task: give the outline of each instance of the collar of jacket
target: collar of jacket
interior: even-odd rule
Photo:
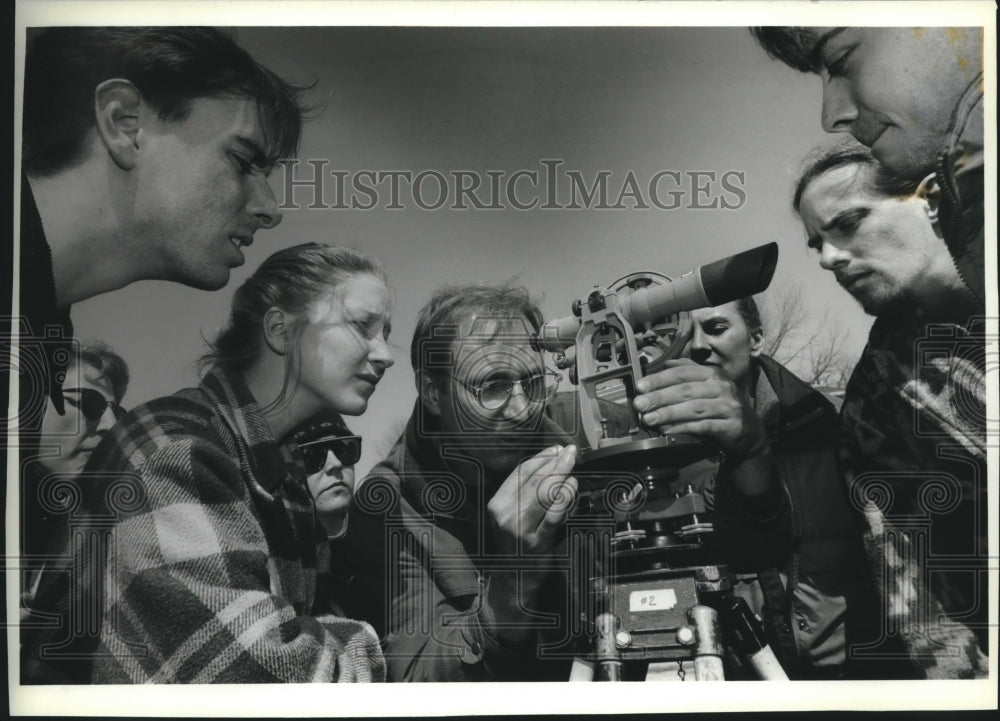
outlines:
[[[796,431],[822,423],[837,424],[837,408],[829,399],[770,357],[762,355],[754,358],[754,364],[759,370],[756,393],[758,398],[767,397],[765,385],[770,387],[773,394],[773,400],[769,408],[758,408],[758,413],[762,418],[769,436],[773,439],[787,433]]]
[[[949,150],[955,157],[956,170],[960,170],[968,163],[983,162],[984,123],[983,101],[984,97],[984,75],[981,71],[969,84],[955,109],[950,122],[949,141]]]
[[[405,431],[405,451],[400,467],[400,471],[407,471],[406,465],[414,466],[411,470],[419,469],[420,473],[448,472],[448,466],[440,454],[436,439],[440,436],[441,428],[439,419],[431,413],[427,412],[418,397],[415,403]]]
[[[484,488],[468,488],[466,478],[458,471],[460,459],[464,456],[459,442],[449,447],[448,436],[442,436],[440,419],[426,410],[418,399],[415,404],[403,437],[390,454],[391,463],[400,474],[400,494],[422,516],[444,518],[470,529],[478,527],[490,495],[483,495]],[[567,413],[577,414],[575,403],[567,404],[567,400],[575,400],[575,394],[561,394],[567,397],[553,399],[538,420],[537,433],[524,437],[523,458],[527,458],[550,446],[582,442],[565,432],[555,418],[569,417]],[[428,498],[459,498],[459,503],[445,503],[446,508],[428,508]],[[428,486],[432,483],[441,484],[441,493],[428,494]],[[470,457],[466,463],[476,463]],[[461,488],[449,488],[456,483]],[[442,456],[442,447],[447,450]]]
[[[454,560],[467,557],[467,551],[459,538],[436,526],[434,514],[425,513],[422,495],[426,483],[441,475],[452,475],[437,450],[437,444],[430,442],[418,433],[418,415],[422,410],[418,399],[403,435],[396,443],[384,462],[370,472],[362,484],[362,488],[375,478],[394,479],[393,485],[397,484],[398,500],[389,512],[394,517],[393,524],[401,523],[408,532],[412,544],[411,551],[419,548],[434,565],[434,559],[441,558],[451,561],[440,568],[435,565],[434,582],[448,599],[478,594],[480,588],[479,575],[474,566],[456,566]],[[354,542],[372,533],[385,534],[385,520],[381,513],[369,513],[358,514],[360,533],[352,538]],[[424,433],[432,433],[439,428],[432,418],[425,418],[430,425],[421,426]],[[383,465],[392,473],[382,474],[379,467]]]
[[[925,198],[928,204],[928,214],[938,235],[942,237],[955,262],[956,268],[971,293],[981,306],[985,308],[985,274],[983,269],[984,241],[984,139],[983,74],[979,73],[969,84],[954,111],[950,122],[948,145],[939,153],[934,171],[921,182],[915,194]]]
[[[250,391],[240,373],[215,367],[204,376],[200,389],[208,398],[222,424],[230,431],[232,443],[236,450],[242,470],[250,483],[267,496],[271,496],[284,480],[293,459],[288,448],[277,443],[256,399]]]
[[[948,142],[938,155],[938,167],[921,182],[925,190],[918,189],[918,193],[924,192],[933,211],[937,211],[937,204],[943,202],[957,203],[961,198],[954,194],[957,189],[948,182],[967,175],[972,171],[981,170],[984,164],[984,112],[983,73],[979,73],[968,85],[953,112],[949,123]]]
[[[433,472],[451,472],[446,460],[441,456],[439,439],[443,438],[439,418],[425,410],[419,399],[415,402],[413,411],[407,423],[405,434],[406,453],[404,459],[416,464],[422,473]],[[586,440],[581,437],[575,437],[564,430],[560,422],[563,418],[575,417],[578,412],[575,403],[575,393],[560,393],[546,406],[546,413],[539,418],[538,433],[525,442],[525,458],[554,444],[565,445],[572,443],[579,445]]]

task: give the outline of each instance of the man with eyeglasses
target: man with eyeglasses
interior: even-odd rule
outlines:
[[[530,340],[542,324],[542,315],[523,288],[480,284],[441,288],[420,311],[410,351],[419,396],[405,430],[388,455],[358,486],[347,541],[347,557],[354,575],[346,612],[369,621],[384,639],[388,679],[396,681],[430,681],[540,678],[534,656],[539,634],[532,623],[531,609],[545,609],[566,592],[542,587],[554,580],[548,571],[577,482],[570,474],[576,458],[574,440],[544,413],[558,386],[558,375],[545,369]],[[558,673],[565,679],[569,665]]]
[[[575,594],[593,559],[576,557],[568,551],[566,524],[578,487],[572,474],[583,433],[577,422],[574,393],[558,393],[560,375],[547,367],[532,341],[542,324],[542,314],[523,287],[475,284],[440,289],[420,311],[410,353],[419,397],[404,432],[386,458],[367,475],[356,491],[346,554],[353,573],[347,613],[369,620],[382,637],[389,681],[567,681],[574,653],[580,652],[579,599]],[[766,501],[778,524],[783,516],[784,498],[779,490]],[[609,424],[625,423],[627,412],[610,403],[606,411]],[[666,405],[653,396],[644,411],[652,412]]]
[[[129,369],[124,360],[103,343],[92,342],[79,345],[67,371],[61,392],[66,412],[61,414],[49,398],[41,421],[38,451],[24,462],[24,478],[22,505],[24,514],[21,525],[25,555],[30,558],[41,554],[47,541],[55,531],[55,519],[47,508],[53,497],[55,484],[73,481],[83,470],[93,451],[124,412],[120,405],[129,384]],[[30,601],[38,571],[29,567],[25,602]]]

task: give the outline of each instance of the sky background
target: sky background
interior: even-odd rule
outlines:
[[[789,204],[801,158],[813,147],[835,140],[819,128],[820,81],[769,59],[744,28],[405,28],[258,27],[237,29],[238,40],[256,59],[294,83],[316,83],[308,97],[324,107],[305,125],[299,159],[327,160],[325,171],[473,171],[487,180],[485,171],[545,171],[540,160],[563,160],[560,170],[579,170],[590,184],[599,170],[607,170],[612,204],[630,170],[644,187],[659,170],[743,172],[745,201],[738,209],[579,209],[425,210],[410,201],[405,183],[401,197],[406,209],[386,210],[388,185],[383,185],[380,206],[371,210],[320,208],[288,209],[276,230],[260,232],[225,290],[210,293],[163,282],[145,282],[74,305],[73,317],[78,337],[104,339],[129,362],[133,380],[125,402],[128,407],[196,383],[195,362],[226,319],[233,291],[269,253],[310,239],[349,245],[382,260],[398,299],[392,325],[396,363],[380,384],[364,416],[347,420],[366,440],[358,472],[365,473],[389,448],[416,399],[408,349],[418,310],[436,287],[449,282],[518,280],[538,296],[547,319],[568,315],[571,301],[628,273],[645,270],[676,276],[701,264],[773,240],[781,247],[773,288],[802,287],[807,333],[825,321],[845,328],[844,352],[851,361],[859,355],[871,322],[806,249],[802,229]],[[284,196],[284,172],[279,167],[271,178],[280,201]],[[711,192],[732,204],[740,199],[715,184]],[[436,199],[437,183],[427,180],[424,198]],[[334,204],[333,181],[327,178],[325,202]],[[686,179],[683,206],[696,202]],[[297,190],[296,199],[306,206],[312,191]],[[518,187],[524,200],[533,197],[524,181]],[[677,187],[667,178],[660,189],[663,194]],[[297,172],[309,178],[312,169],[301,165]]]

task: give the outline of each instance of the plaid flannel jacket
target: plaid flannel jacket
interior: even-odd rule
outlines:
[[[81,480],[83,510],[68,523],[69,547],[40,587],[34,622],[44,626],[47,610],[64,622],[43,628],[25,643],[23,672],[28,682],[126,683],[147,682],[237,683],[384,680],[384,663],[374,632],[365,624],[323,612],[332,606],[317,596],[318,578],[329,566],[329,547],[315,517],[298,448],[278,445],[252,395],[238,376],[214,369],[197,389],[188,389],[134,409],[96,450]]]
[[[863,355],[848,384],[842,412],[839,454],[856,506],[863,508],[866,520],[865,543],[875,581],[882,594],[889,634],[899,636],[915,668],[928,678],[967,678],[985,675],[988,611],[987,569],[988,561],[984,352],[981,333],[968,333],[959,326],[924,326],[919,320],[884,317],[876,322]]]

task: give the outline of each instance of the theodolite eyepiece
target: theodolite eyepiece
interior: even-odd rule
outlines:
[[[625,320],[633,324],[645,323],[683,311],[719,305],[761,292],[767,288],[774,274],[778,257],[778,243],[773,242],[703,265],[668,283],[642,288],[631,293],[620,309]],[[574,314],[549,321],[543,325],[538,334],[538,346],[544,350],[557,351],[574,345],[581,325],[581,309],[592,305],[593,291],[587,298],[573,302]]]

